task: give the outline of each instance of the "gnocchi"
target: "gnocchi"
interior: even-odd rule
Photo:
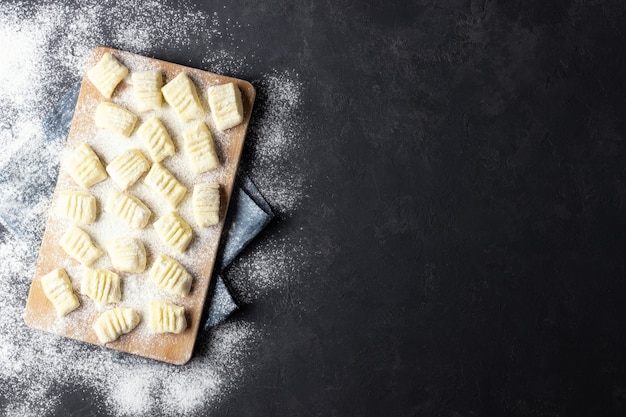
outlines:
[[[146,250],[141,240],[135,238],[125,237],[121,237],[109,241],[106,246],[108,254],[114,269],[124,272],[141,272],[145,270],[146,266]]]
[[[195,119],[201,118],[205,113],[197,93],[196,87],[193,82],[186,73],[181,72],[161,89],[165,101],[175,110],[182,122],[188,122]]]
[[[206,227],[217,224],[219,221],[220,197],[219,184],[215,183],[201,183],[195,185],[193,190],[192,203],[194,217],[199,227]]]
[[[154,163],[144,179],[144,183],[152,189],[165,200],[169,203],[172,208],[176,208],[187,192],[187,188],[178,181],[168,170],[158,163]]]
[[[105,53],[94,67],[87,71],[87,75],[89,79],[102,95],[107,98],[111,98],[114,91],[117,86],[128,74],[128,69],[123,65],[110,53]]]
[[[123,307],[118,307],[106,311],[98,317],[92,326],[100,342],[104,344],[117,340],[121,335],[126,334],[133,330],[139,323],[141,319],[139,315],[134,309]]]
[[[119,275],[107,269],[96,269],[86,268],[81,283],[81,293],[100,303],[115,303],[121,301],[122,296],[121,291],[121,281]]]
[[[57,204],[57,214],[61,217],[77,223],[87,224],[91,224],[95,222],[97,213],[96,202],[96,198],[92,195],[85,192],[70,190],[64,190],[59,193]]]
[[[203,122],[200,122],[195,125],[186,129],[183,133],[184,143],[184,148],[187,155],[190,166],[195,174],[200,174],[219,167],[219,160],[216,153],[212,137],[207,125]]]
[[[178,261],[164,254],[160,254],[155,260],[150,272],[150,278],[160,288],[174,295],[185,296],[189,294],[192,282],[192,276]]]
[[[80,305],[78,298],[75,294],[69,277],[64,269],[60,268],[57,268],[41,277],[41,283],[44,294],[53,305],[58,316],[60,317],[64,316],[78,308]]]
[[[212,118],[217,129],[222,131],[238,125],[243,121],[243,108],[241,92],[236,84],[231,82],[222,85],[210,86],[207,91],[208,97],[208,101],[211,112]]]
[[[105,206],[105,211],[124,221],[129,226],[132,228],[139,229],[143,228],[147,225],[152,214],[150,209],[139,199],[131,195],[124,192],[112,191],[108,197]]]
[[[174,155],[175,151],[175,147],[173,142],[162,122],[158,118],[153,116],[146,121],[138,128],[137,133],[147,148],[151,157],[154,162],[160,162],[168,156]]]
[[[126,190],[136,182],[150,167],[150,163],[139,149],[132,149],[119,155],[115,158],[107,165],[106,170],[113,180],[122,190]]]
[[[208,307],[204,306],[211,283],[211,270],[216,260],[227,203],[235,178],[246,131],[243,120],[249,118],[255,95],[254,87],[243,81],[101,47],[91,52],[85,77],[81,85],[65,151],[44,239],[24,317],[28,325],[61,335],[166,362],[182,364],[191,358],[196,334]],[[53,304],[44,296],[41,278],[55,268],[65,269],[70,297],[78,303],[77,309],[66,318],[57,318]]]
[[[145,71],[133,72],[131,76],[132,78],[134,94],[137,107],[139,112],[146,112],[152,110],[157,110],[161,108],[162,102],[162,96],[161,89],[163,85],[163,76],[161,71],[156,70],[154,71]]]
[[[183,332],[187,327],[184,308],[165,300],[160,300],[156,301],[152,301],[149,305],[148,316],[149,314],[148,327],[156,333],[173,333],[178,334]]]
[[[99,158],[90,146],[86,143],[82,143],[69,154],[64,162],[65,169],[74,181],[82,188],[87,189],[107,178],[107,173]]]
[[[121,136],[125,137],[129,137],[133,131],[137,121],[137,116],[124,108],[112,102],[102,102],[97,105],[94,120],[95,124],[98,128],[108,130]]]
[[[78,227],[74,226],[67,230],[61,238],[59,244],[64,251],[70,256],[85,266],[89,266],[96,260],[102,256],[103,252],[99,247],[94,244],[88,233]]]
[[[154,227],[160,240],[178,252],[183,254],[191,240],[193,235],[191,227],[175,212],[171,211],[154,222]]]

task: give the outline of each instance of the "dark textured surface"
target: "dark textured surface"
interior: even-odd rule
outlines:
[[[431,1],[233,2],[211,2],[198,7],[242,22],[240,53],[252,52],[259,58],[242,78],[254,79],[271,68],[294,68],[303,82],[304,113],[314,132],[293,156],[293,164],[306,173],[307,197],[293,213],[284,213],[263,236],[307,234],[312,254],[296,284],[255,300],[234,316],[265,325],[264,336],[256,347],[257,354],[242,361],[254,371],[210,412],[214,416],[626,416],[626,280],[624,207],[626,203],[624,55],[626,8],[624,1]],[[64,407],[76,415],[89,415],[89,405],[79,391],[64,396]],[[200,66],[192,52],[154,51],[159,57]]]

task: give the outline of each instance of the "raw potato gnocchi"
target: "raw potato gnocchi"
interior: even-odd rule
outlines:
[[[128,73],[128,69],[123,65],[110,53],[105,53],[97,64],[86,72],[89,79],[105,98],[110,98],[118,84],[125,78]]]
[[[138,118],[131,112],[122,107],[111,102],[102,102],[97,106],[94,118],[95,124],[98,128],[108,130],[124,137],[128,137],[132,134]]]
[[[57,214],[61,217],[77,223],[88,224],[94,223],[97,215],[96,198],[92,195],[85,192],[70,190],[65,190],[60,192],[57,202]]]
[[[192,282],[192,276],[178,261],[164,254],[160,254],[154,262],[153,266],[150,271],[150,277],[157,286],[174,295],[185,296],[189,293]]]
[[[241,93],[237,85],[231,82],[226,84],[210,86],[207,91],[209,104],[213,120],[217,129],[222,131],[238,125],[243,121],[243,107]]]
[[[161,71],[147,71],[133,72],[131,76],[132,77],[134,94],[137,107],[139,112],[146,112],[152,110],[157,110],[161,108],[162,102],[162,96],[161,89],[163,85],[163,76]]]
[[[139,199],[129,194],[123,192],[113,191],[108,196],[105,206],[105,211],[124,221],[129,226],[132,228],[139,229],[143,228],[147,225],[152,213],[150,209]]]
[[[122,190],[126,190],[136,182],[150,167],[150,163],[139,149],[131,149],[119,155],[107,165],[106,170],[113,180]]]
[[[66,315],[80,306],[78,298],[73,291],[73,288],[69,277],[64,269],[60,268],[56,268],[56,269],[41,277],[42,288],[45,295],[53,305],[59,318]]]
[[[186,249],[192,238],[192,229],[176,212],[171,211],[154,222],[154,227],[158,236],[162,242],[168,245],[179,253],[183,253]]]
[[[103,252],[99,247],[95,245],[87,232],[75,226],[73,226],[64,233],[59,242],[59,244],[64,251],[70,256],[85,266],[89,266],[96,260],[102,256]]]
[[[205,113],[197,93],[196,87],[191,79],[185,73],[181,73],[165,85],[161,90],[164,98],[167,103],[175,109],[182,122],[188,122],[192,120],[201,118]]]
[[[36,271],[34,300],[36,309],[32,316],[57,333],[121,350],[172,363],[184,363],[189,359],[200,320],[216,252],[230,189],[234,181],[245,130],[243,125],[231,129],[225,123],[236,126],[244,113],[236,107],[243,97],[246,119],[255,96],[253,87],[243,81],[141,58],[107,48],[97,48],[91,54],[91,63],[118,65],[126,72],[110,86],[97,89],[96,68],[91,68],[92,82],[84,79],[69,136],[69,152],[80,146],[90,150],[100,167],[84,171],[87,181],[73,183],[67,172],[93,158],[76,155],[70,169],[63,168],[48,237],[42,249],[44,259]],[[55,317],[52,304],[42,298],[40,282],[42,274],[57,267],[66,267],[75,298],[80,304],[70,323]],[[209,85],[233,81],[230,97]],[[91,174],[96,172],[101,178],[92,181]]]
[[[195,174],[200,174],[219,167],[219,160],[216,153],[213,140],[210,131],[204,122],[200,122],[195,125],[187,129],[183,132],[184,144],[184,148],[188,158],[190,166]]]
[[[157,117],[153,116],[145,122],[138,128],[137,133],[147,148],[151,157],[154,162],[160,162],[168,156],[174,155],[175,151],[175,147],[173,142],[165,127]]]
[[[96,320],[92,326],[100,342],[104,344],[117,340],[121,335],[126,334],[133,330],[138,324],[140,321],[140,317],[136,311],[130,308],[118,307],[105,312]]]
[[[219,183],[201,183],[194,186],[192,201],[193,211],[196,222],[200,227],[206,227],[217,224],[219,221],[220,198]]]
[[[81,293],[100,303],[115,303],[121,301],[122,296],[121,291],[121,281],[119,275],[107,269],[96,269],[86,268],[86,269],[81,282]]]
[[[172,208],[176,208],[187,192],[187,188],[178,181],[168,170],[158,163],[154,163],[144,179],[144,183],[170,204]]]
[[[146,268],[146,250],[141,240],[135,238],[121,237],[109,241],[106,246],[108,254],[114,269],[124,272],[143,272]]]
[[[178,334],[184,331],[187,327],[184,308],[165,300],[159,300],[150,302],[148,313],[149,317],[148,321],[148,325],[150,329],[157,333],[173,333]]]
[[[81,187],[87,189],[107,178],[107,173],[99,158],[93,150],[88,144],[84,143],[74,149],[68,156],[65,161],[65,169],[75,182]]]

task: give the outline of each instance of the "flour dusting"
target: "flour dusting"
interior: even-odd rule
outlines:
[[[259,100],[256,111],[260,116],[251,121],[250,137],[254,152],[251,164],[255,175],[253,179],[280,215],[285,215],[295,209],[303,197],[304,183],[304,178],[302,174],[294,174],[286,175],[287,172],[296,173],[300,171],[286,168],[299,163],[298,159],[294,161],[292,157],[301,145],[299,138],[305,136],[305,130],[304,118],[300,111],[302,102],[301,93],[301,84],[296,73],[289,71],[280,72],[276,71],[262,77],[257,84]]]
[[[0,261],[4,269],[0,279],[0,302],[3,307],[0,321],[0,414],[10,416],[39,416],[52,414],[59,405],[62,392],[82,387],[86,403],[99,405],[102,414],[121,416],[162,415],[177,416],[208,409],[234,390],[251,373],[249,368],[242,369],[242,359],[252,356],[263,332],[258,325],[239,319],[223,324],[200,336],[194,356],[186,366],[178,367],[123,354],[32,330],[23,323],[22,316],[34,268],[33,248],[38,246],[49,203],[49,199],[35,193],[32,198],[34,205],[23,217],[32,219],[32,238],[4,234],[0,239]],[[87,54],[94,47],[103,45],[152,56],[159,50],[170,51],[180,59],[200,45],[205,46],[206,56],[194,58],[208,70],[234,76],[247,70],[255,56],[242,56],[238,51],[239,40],[235,34],[244,30],[238,22],[195,10],[191,3],[174,8],[157,1],[130,0],[122,3],[88,1],[69,8],[60,0],[37,6],[25,1],[0,4],[0,84],[0,141],[0,170],[6,171],[16,155],[43,135],[42,120],[67,89],[81,79]],[[290,156],[304,134],[300,115],[302,83],[292,70],[270,70],[254,82],[261,111],[250,127],[248,140],[255,149],[250,166],[250,173],[271,204],[284,216],[296,209],[301,200],[304,181]],[[279,288],[299,272],[293,258],[300,242],[261,245],[249,254],[250,258],[229,274],[230,282],[239,282],[239,274],[253,273],[238,287],[246,292],[245,284],[251,284],[249,300],[262,295],[261,287]],[[59,159],[62,150],[52,147],[36,154],[49,166]],[[38,170],[36,164],[27,157],[22,164],[10,168],[27,173]],[[2,197],[17,199],[25,197],[14,195]],[[259,278],[258,287],[254,287],[255,276]],[[284,171],[297,173],[285,177]]]

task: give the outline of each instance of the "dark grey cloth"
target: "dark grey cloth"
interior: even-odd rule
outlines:
[[[50,158],[50,154],[59,154],[65,143],[72,119],[80,88],[80,83],[71,88],[51,111],[44,121],[44,135],[40,135],[36,143],[27,143],[4,163],[0,168],[0,222],[12,233],[29,244],[30,251],[27,255],[35,261],[45,225],[45,218],[42,214],[48,206],[55,186],[59,168],[59,158]],[[210,295],[206,322],[204,328],[208,329],[224,320],[238,308],[237,304],[220,273],[273,218],[272,210],[252,181],[246,175],[239,175],[234,189],[224,230],[219,256],[214,270],[216,275],[215,285]]]

